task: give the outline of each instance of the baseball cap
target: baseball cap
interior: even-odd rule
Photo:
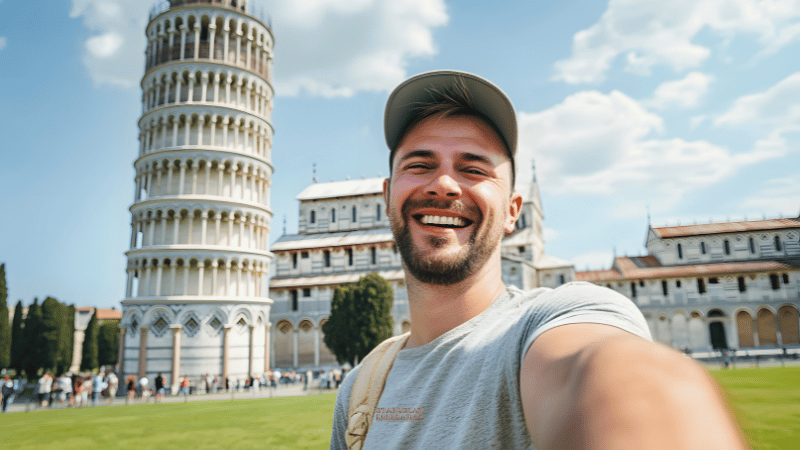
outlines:
[[[391,152],[396,148],[416,114],[415,110],[420,104],[430,102],[435,99],[434,93],[443,91],[460,82],[466,87],[470,94],[473,109],[487,119],[495,128],[505,142],[512,160],[516,154],[518,131],[515,110],[508,96],[498,87],[484,78],[466,72],[447,70],[441,70],[419,74],[406,80],[396,87],[389,97],[386,105],[384,119],[384,129],[386,142]]]

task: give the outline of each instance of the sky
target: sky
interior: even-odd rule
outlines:
[[[383,107],[390,91],[405,78],[428,70],[455,69],[474,73],[493,81],[509,95],[519,115],[518,190],[526,192],[535,165],[545,216],[545,253],[574,263],[577,270],[609,268],[614,255],[643,255],[648,222],[654,226],[799,216],[800,207],[800,0],[613,0],[483,1],[459,0],[274,0],[251,3],[253,12],[270,23],[275,39],[273,175],[271,241],[297,232],[298,194],[314,180],[331,181],[388,175],[388,154],[382,132]],[[147,13],[154,3],[131,0],[82,0],[42,2],[0,1],[0,263],[5,263],[10,305],[51,296],[71,305],[121,308],[134,188],[133,162],[137,155]]]

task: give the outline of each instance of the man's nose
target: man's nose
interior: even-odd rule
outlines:
[[[447,174],[441,174],[432,181],[426,190],[426,195],[433,197],[440,197],[452,199],[453,198],[457,198],[461,196],[461,190],[459,184],[452,177]]]

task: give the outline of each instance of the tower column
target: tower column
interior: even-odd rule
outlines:
[[[139,350],[138,373],[138,378],[140,379],[146,375],[147,367],[147,353],[148,327],[144,326],[140,328],[140,341]]]
[[[265,334],[264,357],[264,373],[268,372],[270,369],[270,347],[271,343],[270,339],[271,327],[271,323],[267,322],[265,325]]]
[[[121,385],[124,379],[125,350],[125,343],[127,331],[127,328],[123,327],[120,327],[120,333],[118,350],[117,373],[118,379]]]
[[[174,324],[170,326],[173,338],[172,353],[172,363],[171,370],[172,368],[171,381],[171,395],[175,395],[178,391],[180,384],[180,371],[181,349],[181,334],[182,326],[179,324]]]
[[[256,325],[250,324],[249,327],[249,338],[248,361],[248,375],[252,376],[255,375],[254,354],[255,356],[254,347],[254,342],[255,334],[254,330]]]
[[[230,336],[231,324],[225,324],[223,328],[224,331],[223,336],[223,347],[222,376],[222,380],[223,384],[227,380],[229,375],[230,341]]]

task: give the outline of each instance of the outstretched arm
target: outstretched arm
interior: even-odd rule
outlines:
[[[652,343],[612,326],[586,323],[565,325],[546,331],[533,342],[524,359],[521,371],[520,387],[527,426],[538,450],[568,449],[727,449],[746,449],[744,439],[716,384],[706,370],[689,358],[666,347]]]

